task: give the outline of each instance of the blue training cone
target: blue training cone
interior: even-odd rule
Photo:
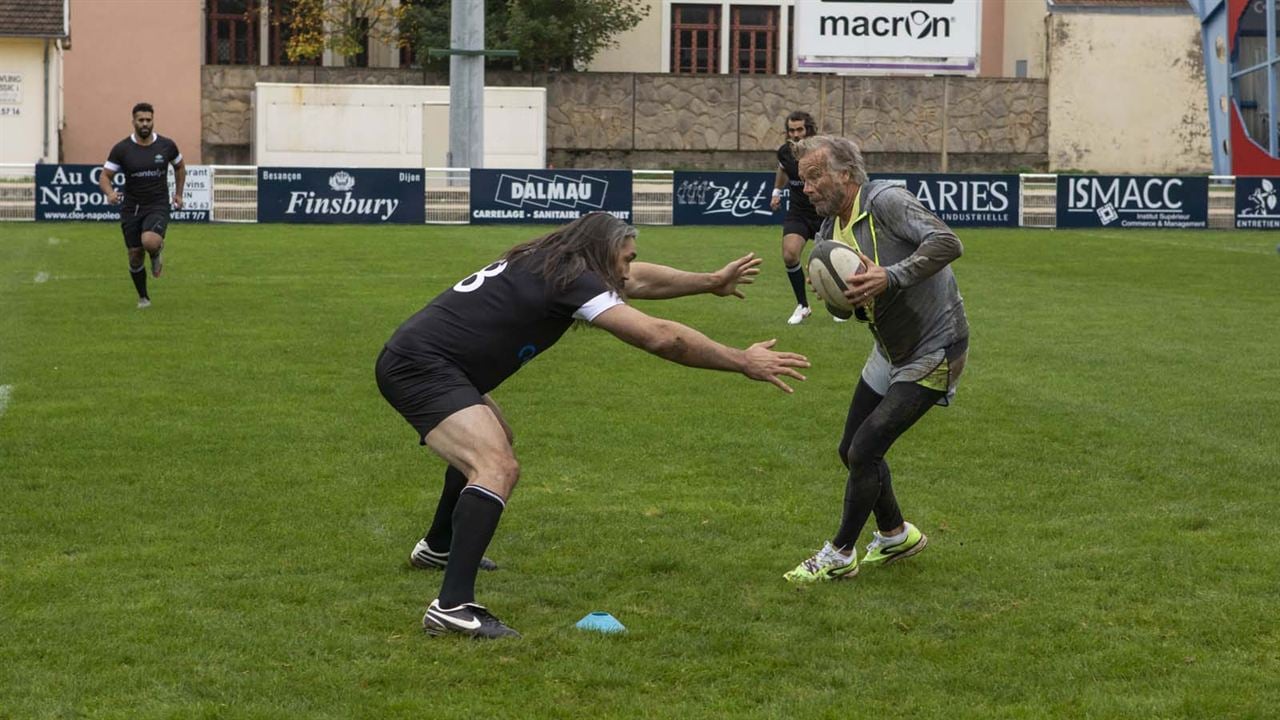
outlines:
[[[610,614],[606,612],[591,612],[575,624],[578,629],[599,632],[608,634],[615,633],[622,633],[626,632],[626,628],[616,619]]]

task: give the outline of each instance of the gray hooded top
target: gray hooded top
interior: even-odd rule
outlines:
[[[968,338],[969,330],[964,307],[950,263],[963,253],[961,242],[946,224],[921,205],[915,196],[899,184],[879,180],[869,182],[861,188],[859,213],[855,216],[852,230],[860,250],[887,271],[889,285],[870,307],[870,326],[880,350],[893,365],[902,365]],[[830,241],[835,234],[835,217],[825,219],[817,238]]]

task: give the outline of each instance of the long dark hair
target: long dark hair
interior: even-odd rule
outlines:
[[[587,269],[595,272],[609,288],[624,298],[624,279],[620,273],[618,259],[623,246],[629,238],[636,238],[637,232],[634,227],[605,212],[594,212],[585,215],[543,236],[511,248],[504,256],[505,261],[514,263],[525,259],[540,263],[539,272],[558,289],[564,289]]]
[[[794,111],[787,116],[786,120],[788,123],[798,121],[803,121],[806,132],[806,137],[813,137],[816,133],[816,124],[814,119],[810,113],[803,111]]]

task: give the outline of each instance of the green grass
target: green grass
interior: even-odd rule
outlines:
[[[535,232],[527,228],[174,226],[152,309],[137,312],[117,226],[0,224],[0,385],[9,386],[0,437],[0,718],[596,718],[1257,718],[1280,707],[1276,482],[1280,396],[1280,262],[1271,233],[968,231],[957,273],[973,329],[970,361],[954,407],[932,411],[889,454],[904,512],[932,537],[924,555],[846,582],[797,591],[780,577],[836,530],[845,480],[834,451],[852,387],[871,341],[865,328],[817,317],[794,329],[783,324],[793,302],[778,259],[777,229],[642,229],[640,258],[708,270],[750,248],[769,260],[746,301],[700,297],[640,305],[738,346],[773,336],[814,363],[793,397],[737,376],[678,368],[596,331],[574,332],[494,393],[514,425],[524,474],[489,553],[504,569],[480,577],[479,598],[526,635],[521,642],[482,644],[424,637],[418,623],[440,575],[409,570],[404,559],[430,518],[444,469],[378,395],[371,368],[384,339],[435,293]],[[581,634],[572,624],[591,610],[608,610],[630,628],[622,638]]]

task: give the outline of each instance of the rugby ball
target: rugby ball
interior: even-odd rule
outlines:
[[[843,294],[847,287],[845,279],[862,271],[862,264],[857,252],[851,246],[835,241],[826,240],[817,242],[810,255],[808,265],[810,283],[824,303],[831,314],[846,320],[854,314],[854,304]]]

